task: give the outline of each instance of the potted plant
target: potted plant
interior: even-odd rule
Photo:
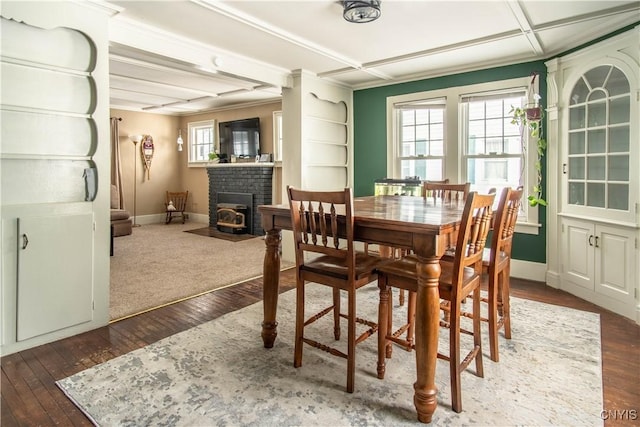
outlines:
[[[214,163],[218,163],[219,161],[219,156],[214,152],[210,152],[208,155],[209,160]]]
[[[542,108],[539,104],[540,96],[536,93],[534,96],[535,103],[533,106],[517,107],[512,107],[510,113],[512,117],[511,123],[519,126],[521,130],[521,138],[523,157],[526,153],[525,143],[526,144],[524,131],[528,131],[529,135],[537,141],[537,157],[534,165],[536,172],[536,181],[528,198],[530,206],[536,206],[538,205],[547,206],[547,203],[542,196],[542,158],[547,147],[546,139],[543,136],[542,121],[544,116]]]

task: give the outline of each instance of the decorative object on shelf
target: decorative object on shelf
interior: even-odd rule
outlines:
[[[133,196],[134,200],[133,215],[133,222],[132,227],[137,227],[141,226],[136,222],[136,216],[137,194],[137,144],[143,140],[143,135],[131,135],[130,138],[134,145],[134,172],[133,177],[134,189]]]
[[[530,137],[536,139],[537,151],[537,157],[534,165],[536,173],[536,181],[532,188],[532,192],[527,198],[530,206],[534,207],[538,205],[547,206],[546,200],[544,200],[542,192],[542,159],[547,147],[547,142],[543,135],[542,125],[544,116],[542,107],[540,103],[541,96],[537,93],[533,94],[534,103],[526,105],[523,107],[512,107],[510,111],[512,118],[511,123],[519,126],[521,130],[522,155],[526,156],[526,144],[525,131],[528,131]],[[535,80],[538,74],[534,72],[530,87],[532,93]]]
[[[379,18],[381,14],[381,0],[343,0],[343,5],[344,9],[343,14],[344,19],[353,23],[364,23],[371,22]]]
[[[210,152],[208,155],[209,161],[213,163],[217,163],[221,160],[220,159],[217,153],[213,152]]]
[[[147,178],[148,181],[150,178],[150,167],[154,152],[154,147],[153,140],[151,135],[144,135],[143,138],[141,147]]]
[[[178,149],[179,153],[181,151],[183,151],[183,146],[184,142],[181,135],[181,129],[179,129],[179,135],[177,139]]]

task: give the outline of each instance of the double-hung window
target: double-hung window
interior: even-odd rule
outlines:
[[[444,99],[437,99],[413,103],[401,104],[396,106],[399,136],[397,137],[401,177],[418,176],[427,180],[441,180],[444,168]]]
[[[522,107],[526,96],[526,91],[498,92],[480,94],[471,94],[462,96],[460,106],[462,151],[464,160],[462,174],[472,186],[472,190],[485,193],[491,188],[495,188],[498,194],[507,186],[515,188],[521,185],[527,187],[527,179],[524,168],[526,164],[524,157],[525,153],[519,125],[511,124],[512,118],[511,108],[516,107]]]
[[[485,193],[494,187],[499,195],[504,187],[524,187],[523,203],[518,222],[518,232],[538,234],[538,208],[529,206],[526,199],[536,179],[537,173],[535,166],[537,152],[536,141],[512,122],[511,108],[527,106],[537,90],[537,81],[532,88],[531,77],[446,88],[423,92],[400,95],[387,98],[388,147],[387,154],[387,178],[405,178],[409,176],[419,176],[421,180],[437,180],[448,179],[453,183],[471,182],[471,191]]]
[[[188,123],[189,145],[189,164],[194,165],[199,163],[203,164],[209,161],[209,153],[216,152],[215,145],[215,120],[209,120],[207,121],[194,122]]]

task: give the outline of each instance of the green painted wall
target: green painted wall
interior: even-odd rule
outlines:
[[[354,91],[354,195],[359,196],[374,195],[374,180],[386,177],[387,130],[386,125],[386,98],[391,96],[508,79],[528,76],[534,72],[538,73],[542,107],[546,107],[546,67],[542,60],[526,63],[405,83]],[[540,206],[539,219],[542,225],[538,235],[529,235],[517,234],[514,241],[513,258],[534,262],[546,263],[546,208]],[[543,176],[546,177],[546,159],[543,158]],[[546,180],[543,178],[543,191],[546,195]]]

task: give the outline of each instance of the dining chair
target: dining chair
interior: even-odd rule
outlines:
[[[355,369],[355,346],[376,333],[378,326],[376,322],[356,317],[356,290],[377,279],[376,268],[388,260],[363,253],[354,249],[353,189],[346,188],[342,191],[304,191],[287,186],[295,248],[296,270],[296,316],[294,362],[295,368],[302,367],[303,345],[306,344],[347,360],[347,392],[352,393],[354,389]],[[329,313],[333,313],[334,339],[340,340],[340,317],[347,318],[347,353],[330,345],[322,343],[320,338],[312,339],[305,332],[305,328]],[[307,318],[305,311],[305,288],[307,282],[313,282],[332,288],[332,304]],[[347,314],[341,313],[340,300],[341,290],[347,293]],[[365,325],[368,329],[356,337],[356,322]]]
[[[426,183],[437,184],[449,184],[450,182],[451,181],[447,178],[446,178],[442,180],[427,180],[423,181],[422,190],[422,197],[424,197],[426,196],[425,191],[425,185]]]
[[[427,198],[432,197],[434,201],[451,202],[464,201],[469,193],[471,184],[469,182],[460,184],[440,183],[425,181],[423,184],[423,195]]]
[[[510,290],[510,268],[511,252],[516,223],[521,204],[523,192],[523,186],[515,190],[507,187],[502,190],[494,219],[494,226],[490,248],[484,248],[482,262],[483,270],[488,276],[488,298],[481,299],[488,304],[488,318],[481,319],[488,321],[489,331],[490,357],[494,362],[499,362],[498,345],[498,332],[503,327],[505,339],[511,339],[510,308],[509,298]]]
[[[482,195],[471,191],[466,200],[457,239],[453,263],[441,261],[441,273],[438,286],[441,300],[440,308],[449,314],[449,320],[441,320],[439,325],[449,329],[449,347],[447,353],[438,352],[438,358],[449,361],[452,403],[452,407],[455,412],[462,412],[461,385],[461,373],[475,359],[475,372],[478,377],[483,377],[480,308],[480,280],[482,269],[482,258],[490,225],[495,195]],[[399,334],[393,332],[392,321],[392,311],[389,305],[391,288],[407,289],[412,293],[417,292],[417,257],[412,254],[400,260],[387,263],[378,267],[378,284],[380,291],[378,322],[378,361],[377,368],[378,378],[384,379],[386,358],[391,358],[393,342],[405,347],[415,348],[414,343],[401,338]],[[461,326],[462,313],[461,302],[468,296],[472,297],[472,311],[464,316],[472,318],[472,332]],[[473,336],[473,344],[471,350],[461,359],[460,333]]]

